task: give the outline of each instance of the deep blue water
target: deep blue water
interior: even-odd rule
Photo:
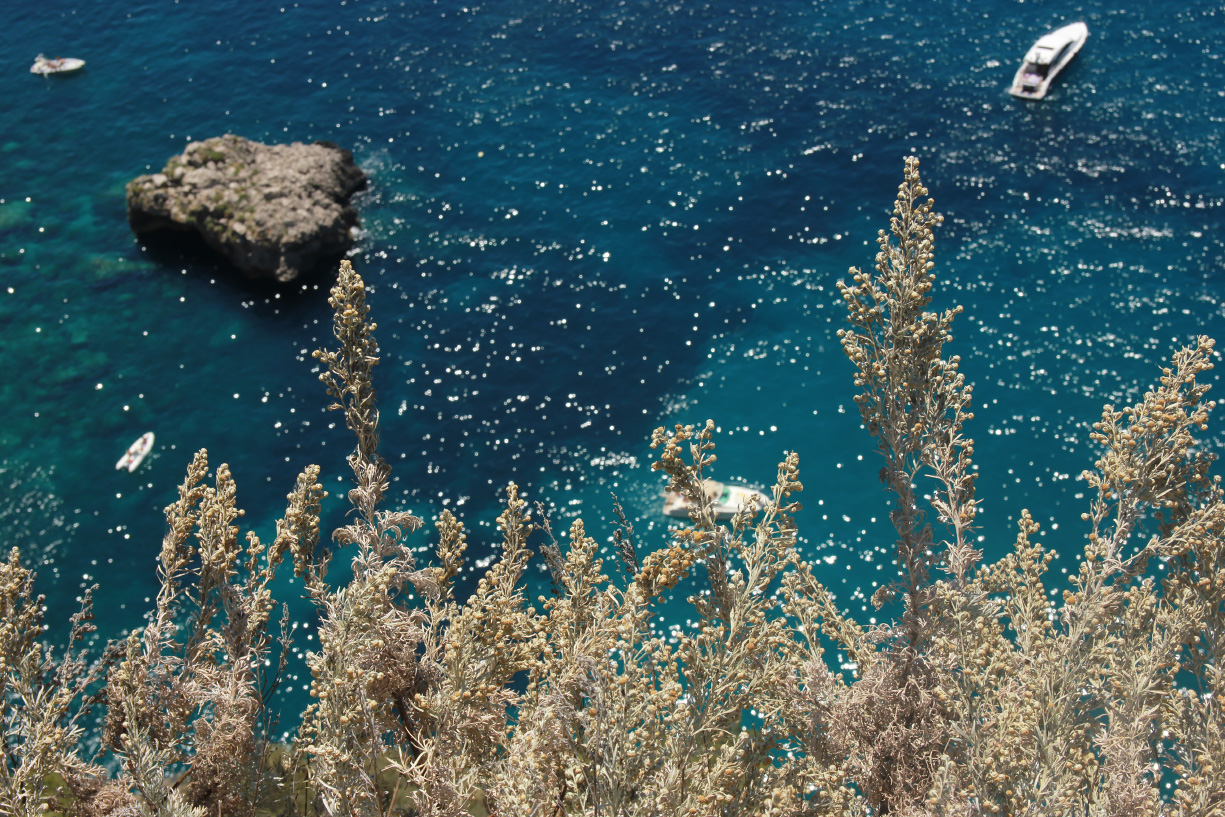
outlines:
[[[488,557],[499,491],[511,479],[555,509],[554,529],[579,512],[600,540],[612,533],[611,491],[620,496],[644,546],[660,546],[667,531],[647,442],[656,425],[714,419],[720,427],[717,476],[768,485],[784,450],[799,451],[805,486],[800,532],[841,601],[866,619],[872,587],[892,574],[887,499],[875,477],[880,465],[852,402],[851,372],[834,335],[845,319],[834,285],[852,265],[870,267],[908,153],[915,154],[945,222],[937,236],[938,305],[964,304],[952,349],[974,383],[983,544],[991,557],[1010,545],[1019,510],[1029,507],[1068,568],[1083,542],[1081,471],[1095,459],[1087,431],[1105,402],[1136,398],[1176,347],[1202,332],[1225,339],[1225,150],[1225,18],[1219,4],[1012,3],[608,2],[393,3],[49,2],[6,6],[0,31],[0,168],[0,328],[3,345],[0,535],[36,562],[54,626],[67,618],[83,585],[99,581],[98,621],[107,636],[138,626],[156,587],[154,565],[168,504],[196,447],[232,467],[248,526],[267,536],[299,469],[318,462],[336,496],[343,495],[349,438],[338,415],[329,413],[309,352],[330,339],[325,279],[282,293],[254,286],[187,244],[142,245],[126,227],[123,185],[198,139],[229,132],[264,141],[329,139],[352,149],[372,183],[358,203],[365,231],[352,260],[367,280],[384,355],[377,374],[385,454],[395,468],[392,501],[429,519],[449,505],[469,523],[473,558]],[[1039,33],[1076,18],[1088,21],[1091,40],[1042,104],[1014,102],[1005,91],[1020,57]],[[36,52],[87,59],[80,75],[43,79],[27,73]],[[159,447],[135,475],[112,469],[127,443],[151,428]],[[281,594],[305,617],[299,589],[286,581]]]

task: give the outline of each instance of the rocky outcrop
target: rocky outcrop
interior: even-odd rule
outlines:
[[[364,186],[366,180],[349,151],[327,142],[264,145],[231,134],[191,143],[182,155],[171,158],[161,173],[139,176],[126,186],[130,226],[137,234],[164,229],[192,230],[249,277],[289,282],[324,258],[338,256],[351,246],[358,218],[348,199]]]

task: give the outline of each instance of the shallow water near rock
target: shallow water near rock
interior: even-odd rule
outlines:
[[[511,480],[552,508],[558,533],[579,513],[600,542],[614,529],[610,493],[620,496],[643,548],[662,545],[668,528],[647,442],[653,427],[713,418],[720,428],[715,477],[768,485],[785,450],[797,450],[806,487],[798,520],[806,549],[841,602],[866,621],[876,615],[866,598],[893,575],[888,498],[876,478],[880,464],[852,401],[851,371],[834,335],[845,319],[834,284],[852,265],[870,267],[908,153],[915,154],[945,222],[937,235],[938,306],[965,305],[951,349],[976,387],[974,404],[983,545],[991,558],[1010,545],[1021,508],[1030,508],[1066,571],[1083,545],[1085,497],[1077,476],[1096,456],[1087,434],[1103,403],[1136,399],[1176,348],[1202,332],[1225,339],[1223,19],[1219,4],[1192,1],[1179,7],[991,2],[943,8],[930,16],[902,3],[566,3],[514,1],[485,5],[368,2],[91,4],[56,1],[9,10],[3,42],[0,211],[0,327],[9,375],[0,386],[3,538],[38,563],[53,627],[67,620],[83,587],[98,581],[97,620],[105,637],[139,626],[156,590],[155,561],[168,505],[195,449],[231,466],[248,526],[268,537],[296,475],[309,462],[323,466],[330,524],[342,521],[350,438],[327,405],[309,351],[331,340],[325,278],[286,291],[254,286],[189,243],[141,244],[127,227],[122,186],[197,140],[227,132],[266,142],[327,139],[352,150],[373,183],[356,201],[365,229],[352,261],[367,281],[384,357],[377,371],[385,454],[395,469],[390,501],[430,519],[449,506],[467,521],[473,567],[488,565],[500,490]],[[1077,18],[1089,23],[1090,41],[1042,104],[1014,101],[1005,92],[1020,57],[1041,32]],[[116,459],[146,429],[157,432],[158,447],[135,474],[113,470]],[[37,52],[86,59],[78,75],[42,78],[27,72]],[[279,589],[306,627],[297,644],[309,649],[314,625],[295,583]],[[684,626],[691,613],[678,592],[660,626]],[[305,676],[297,664],[282,693],[299,703]],[[532,567],[532,596],[544,591],[543,566]]]

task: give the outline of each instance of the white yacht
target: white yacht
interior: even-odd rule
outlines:
[[[1021,98],[1038,100],[1045,96],[1052,82],[1058,74],[1077,54],[1087,39],[1088,29],[1084,22],[1076,22],[1055,30],[1041,37],[1028,51],[1009,91],[1012,95]]]
[[[701,483],[705,494],[710,503],[713,515],[718,522],[733,518],[743,504],[754,504],[759,511],[765,507],[768,491],[742,485],[722,483],[711,479],[706,479]],[[689,501],[680,493],[665,493],[664,514],[671,517],[688,518],[689,512]]]
[[[52,59],[47,58],[42,54],[38,54],[31,68],[31,73],[39,74],[43,76],[60,73],[69,73],[84,67],[86,61],[76,58],[67,58],[59,57]]]

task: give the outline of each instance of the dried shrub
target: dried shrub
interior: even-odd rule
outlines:
[[[318,468],[302,472],[271,546],[249,534],[239,546],[234,484],[223,464],[209,486],[207,454],[197,453],[168,515],[159,569],[162,589],[146,626],[91,664],[74,646],[88,630],[89,597],[58,662],[42,644],[41,604],[16,551],[0,569],[0,676],[5,758],[0,768],[0,813],[30,815],[53,808],[77,814],[516,815],[1213,815],[1225,811],[1225,675],[1225,503],[1201,441],[1213,405],[1200,378],[1211,366],[1211,340],[1177,352],[1157,385],[1132,407],[1106,407],[1092,435],[1103,453],[1084,477],[1090,489],[1083,565],[1057,605],[1043,582],[1053,554],[1038,541],[1039,527],[1025,511],[1010,553],[989,565],[977,548],[970,387],[945,349],[957,311],[931,312],[934,228],[941,222],[910,158],[888,231],[881,231],[875,269],[840,285],[850,324],[839,336],[852,365],[860,415],[882,456],[881,482],[891,491],[898,580],[872,597],[876,606],[898,604],[896,620],[866,628],[847,615],[797,550],[799,457],[787,453],[768,494],[721,525],[703,486],[716,461],[713,422],[654,431],[655,467],[688,502],[689,520],[656,549],[643,548],[618,504],[612,552],[622,570],[611,579],[595,537],[577,519],[559,544],[542,509],[533,517],[513,484],[498,519],[500,556],[464,600],[453,589],[468,545],[463,523],[447,510],[435,521],[436,563],[418,567],[404,539],[423,525],[410,513],[383,509],[391,469],[379,452],[379,420],[372,374],[379,357],[362,281],[345,261],[331,296],[338,349],[318,352],[324,385],[355,436],[350,522],[332,535],[336,546],[352,548],[353,579],[337,587],[326,578],[331,549],[320,547]],[[284,663],[290,622],[282,618],[279,662],[272,661],[270,581],[287,553],[321,619],[318,650],[307,653],[313,700],[290,747],[270,746],[269,697]],[[99,698],[108,706],[103,742],[117,762],[116,772],[81,756],[82,718]],[[662,597],[687,592],[698,623],[666,640],[650,628]],[[523,585],[535,536],[557,593],[531,602]],[[838,671],[825,656],[830,644],[847,655],[856,671]],[[935,487],[926,501],[915,490],[920,481]]]

